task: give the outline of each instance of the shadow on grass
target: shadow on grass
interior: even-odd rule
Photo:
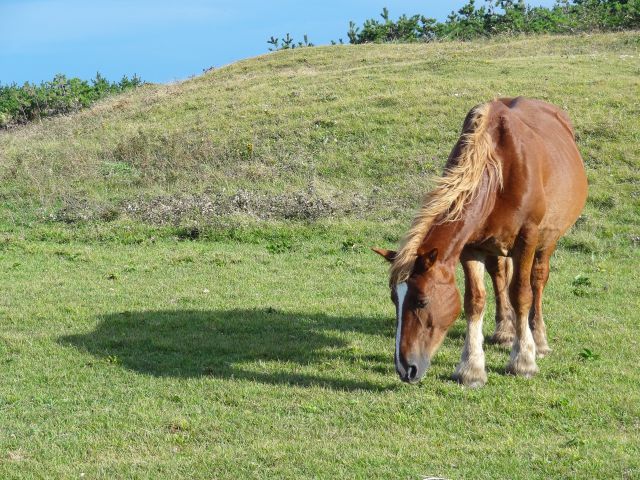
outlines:
[[[86,351],[91,354],[140,373],[156,376],[187,377],[213,376],[217,378],[247,380],[279,385],[318,386],[342,390],[389,390],[398,386],[393,365],[392,350],[387,357],[354,352],[344,337],[345,332],[393,337],[392,326],[388,319],[378,318],[337,317],[289,313],[267,310],[237,310],[203,311],[191,310],[126,312],[102,316],[95,330],[86,334],[61,337],[58,342]],[[387,377],[378,383],[351,377],[358,377],[352,372],[361,368],[364,377],[366,371],[387,372]],[[315,369],[321,373],[306,373]]]

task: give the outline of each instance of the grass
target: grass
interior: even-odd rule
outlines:
[[[637,157],[640,78],[640,34],[628,33],[565,37],[546,36],[461,43],[337,46],[281,52],[246,60],[182,83],[145,86],[133,92],[113,97],[78,115],[53,119],[10,133],[0,132],[0,227],[19,236],[31,236],[43,222],[77,225],[87,221],[120,231],[122,223],[144,223],[163,226],[227,227],[227,217],[241,217],[247,221],[357,217],[383,222],[401,218],[404,225],[435,174],[439,172],[460,131],[462,120],[471,106],[499,95],[526,95],[544,99],[564,107],[574,121],[589,174],[592,194],[580,243],[585,248],[593,248],[587,237],[598,236],[627,247],[636,233],[630,225],[639,206]],[[602,224],[601,210],[613,221]]]
[[[635,269],[630,261],[620,266],[611,258],[559,251],[545,302],[553,355],[540,361],[541,373],[531,381],[503,375],[508,352],[487,346],[488,385],[480,391],[468,390],[449,380],[463,346],[464,326],[459,320],[420,387],[403,386],[396,378],[393,365],[393,320],[385,283],[385,264],[363,249],[344,249],[341,236],[327,235],[319,240],[303,240],[285,254],[268,252],[269,243],[163,241],[141,245],[20,243],[5,247],[0,261],[2,276],[1,394],[0,478],[58,478],[152,478],[181,476],[187,478],[413,478],[435,474],[451,478],[636,478],[640,473],[637,319],[639,285],[628,283]],[[591,279],[589,296],[574,296],[573,280],[579,273]],[[582,354],[584,348],[599,356],[586,361]],[[491,332],[492,306],[484,333]]]
[[[0,134],[0,415],[0,478],[422,478],[640,478],[640,352],[638,345],[640,203],[638,151],[639,35],[635,32],[574,37],[541,37],[462,44],[337,46],[282,52],[241,62],[180,84],[149,86],[104,102],[79,114]],[[423,382],[417,388],[399,383],[393,370],[393,309],[386,284],[386,264],[367,248],[394,245],[456,138],[464,114],[474,104],[498,94],[524,94],[548,99],[566,107],[574,120],[590,181],[590,198],[583,216],[555,253],[544,311],[553,354],[539,361],[540,374],[530,381],[503,374],[508,352],[492,345],[486,347],[489,382],[482,390],[467,390],[450,380],[464,341],[464,321],[457,321]],[[490,334],[494,308],[489,304],[484,334]]]

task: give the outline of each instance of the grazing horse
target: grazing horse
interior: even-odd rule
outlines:
[[[567,115],[557,107],[542,101],[519,97],[498,99],[475,107],[466,117],[461,135],[448,158],[443,176],[439,178],[435,189],[428,194],[397,252],[380,249],[373,249],[391,262],[389,284],[397,315],[397,329],[395,347],[395,367],[401,379],[412,384],[418,382],[429,367],[432,358],[461,309],[459,294],[455,282],[455,265],[461,260],[465,277],[464,305],[467,327],[463,352],[453,377],[465,385],[475,387],[486,384],[482,327],[486,295],[484,283],[485,267],[491,275],[497,299],[495,342],[512,344],[507,373],[531,377],[537,372],[536,357],[549,353],[542,311],[542,294],[549,275],[549,261],[558,240],[577,219],[585,204],[587,193],[587,181],[583,163],[576,144],[572,125]]]

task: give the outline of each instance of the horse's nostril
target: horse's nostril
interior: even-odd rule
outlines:
[[[416,366],[414,365],[410,365],[407,371],[407,373],[408,379],[413,380],[416,378],[417,372],[418,370]]]

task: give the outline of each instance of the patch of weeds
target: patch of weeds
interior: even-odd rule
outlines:
[[[318,406],[313,404],[306,404],[301,407],[304,412],[306,413],[313,414],[322,413],[322,409]]]
[[[274,254],[279,254],[288,252],[292,250],[293,246],[290,240],[286,239],[281,239],[275,240],[267,244],[266,248],[269,253]]]
[[[583,228],[588,224],[589,220],[589,216],[585,214],[581,214],[575,222],[573,228],[575,229],[579,229]]]
[[[586,441],[578,438],[577,437],[573,437],[567,441],[561,446],[566,447],[571,447],[584,446],[586,443]]]
[[[96,207],[85,199],[73,197],[64,197],[58,201],[59,207],[45,216],[47,220],[55,222],[60,222],[68,224],[75,224],[88,221],[92,219],[96,216]]]
[[[341,250],[344,252],[361,252],[365,248],[361,240],[359,239],[348,238],[342,242]]]
[[[569,400],[567,398],[561,397],[550,402],[549,406],[554,409],[563,409],[567,408],[570,404]]]
[[[334,262],[334,266],[337,267],[341,268],[346,266],[347,264],[344,259],[340,258],[336,258]]]
[[[337,123],[336,122],[335,120],[327,119],[316,119],[314,122],[314,126],[320,128],[330,128],[335,127]]]
[[[179,419],[170,423],[167,427],[169,433],[176,434],[190,431],[190,426],[187,420],[183,419]]]
[[[216,374],[218,370],[216,367],[212,367],[208,366],[209,367],[204,367],[202,371],[202,374],[206,376],[211,376],[216,375]]]
[[[185,195],[179,194],[155,197],[150,199],[141,197],[125,201],[120,207],[122,211],[132,218],[141,220],[148,224],[161,225],[182,225],[186,223],[211,224],[213,220],[243,214],[263,220],[281,219],[286,220],[314,220],[331,217],[338,213],[357,213],[363,210],[365,203],[360,200],[351,198],[349,203],[340,204],[333,198],[322,197],[312,189],[305,191],[272,195],[248,190],[239,190],[232,194],[223,193],[194,195]],[[180,227],[182,238],[192,238],[192,227]]]
[[[399,103],[397,99],[393,97],[384,96],[382,97],[378,97],[372,100],[373,105],[374,105],[381,108],[391,108],[397,106]]]
[[[245,148],[245,156],[249,159],[253,157],[254,150],[254,146],[253,143],[249,142],[247,142]]]
[[[331,92],[327,93],[328,92],[320,92],[322,93],[318,93],[317,98],[318,101],[323,102],[332,102],[338,99],[339,98],[335,93]]]
[[[224,266],[228,263],[222,258],[218,257],[215,257],[208,260],[208,262],[209,264],[220,267]]]
[[[245,161],[251,160],[254,156],[255,146],[253,142],[245,138],[236,138],[234,139],[230,139],[226,145],[223,155],[228,160],[236,161],[240,160]]]
[[[614,208],[616,204],[614,197],[608,194],[603,194],[599,195],[595,195],[588,198],[588,203],[602,210],[610,210]]]
[[[98,217],[102,220],[106,222],[111,222],[116,220],[120,215],[120,211],[116,208],[112,206],[108,206],[101,209],[98,214]]]
[[[102,163],[101,170],[102,175],[109,177],[110,176],[127,176],[131,175],[134,171],[132,167],[129,163],[121,161],[106,161]]]
[[[218,253],[211,253],[206,255],[203,260],[205,263],[219,267],[225,266],[229,264],[236,264],[240,263],[240,259],[232,257],[231,258],[226,255]]]
[[[590,278],[582,274],[578,274],[572,281],[572,285],[575,286],[590,286],[591,284]]]
[[[58,256],[58,257],[68,261],[73,262],[81,261],[83,260],[82,253],[78,252],[69,251],[63,250],[55,250],[54,255]]]
[[[107,363],[113,365],[118,365],[121,363],[119,357],[115,355],[109,355],[105,357],[106,364]]]
[[[196,261],[195,260],[193,256],[189,254],[186,254],[182,255],[177,255],[170,259],[170,263],[174,265],[185,264],[192,264]]]
[[[598,238],[605,239],[610,239],[614,238],[615,234],[613,230],[612,229],[605,226],[601,227],[598,227],[597,232],[597,234]]]
[[[577,297],[582,297],[586,296],[591,293],[590,287],[592,286],[590,278],[582,274],[580,274],[573,278],[571,283],[573,287],[572,291],[574,295],[579,296]]]
[[[591,349],[587,348],[583,348],[579,353],[579,355],[583,360],[588,361],[594,361],[599,359],[600,355],[592,351]]]
[[[195,226],[188,227],[179,227],[176,231],[176,235],[179,240],[192,240],[190,241],[196,240],[200,237],[201,231],[199,227]]]
[[[584,253],[593,253],[597,250],[593,242],[569,236],[565,236],[559,240],[558,245],[559,247],[569,251]]]

